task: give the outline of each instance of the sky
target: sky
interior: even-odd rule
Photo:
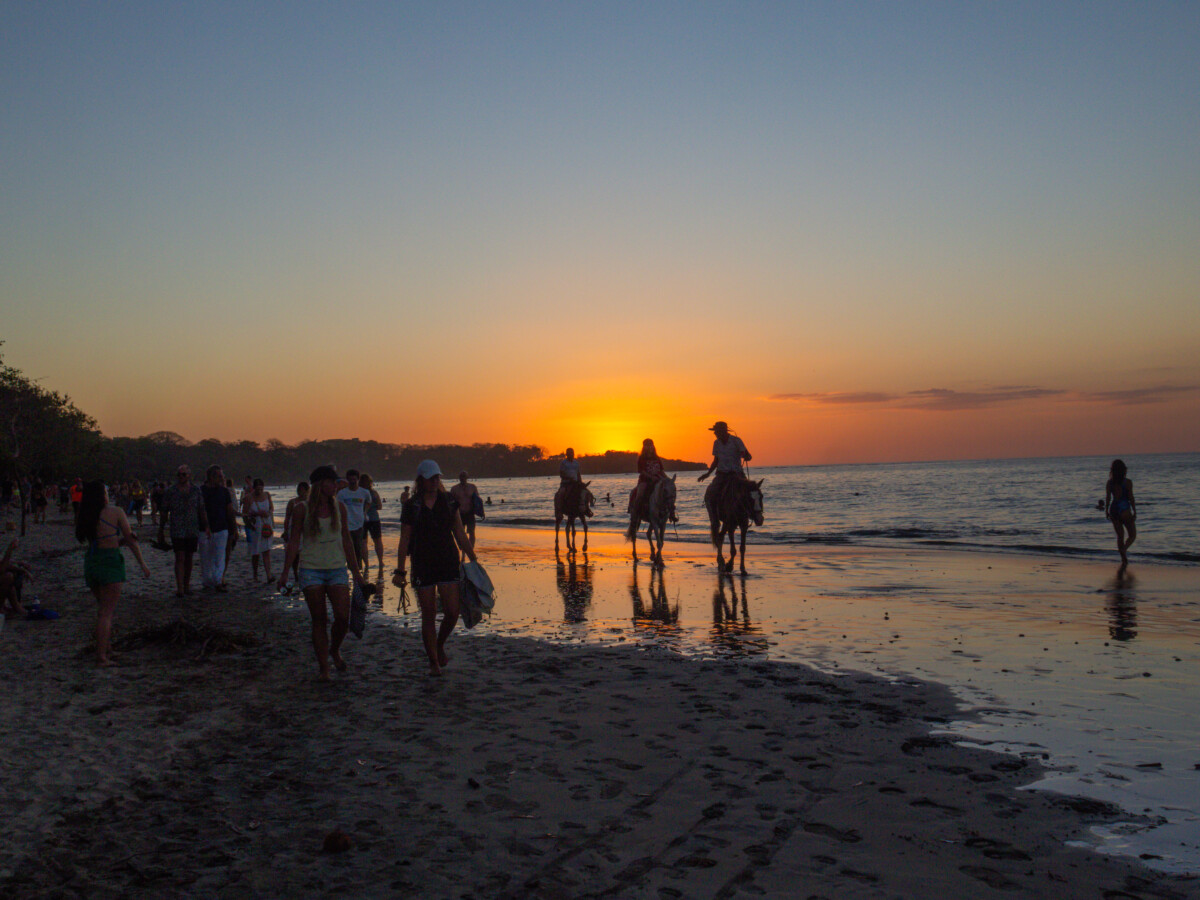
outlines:
[[[2,3],[0,8],[0,350],[6,362],[69,396],[112,436],[172,430],[192,440],[358,438],[401,443],[535,442],[551,452],[635,449],[650,436],[664,456],[708,460],[713,420],[727,420],[762,465],[1200,450],[1200,3],[703,3],[231,3]]]

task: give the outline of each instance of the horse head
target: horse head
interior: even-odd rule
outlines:
[[[673,475],[670,479],[661,479],[663,507],[666,513],[666,519],[672,522],[677,522],[676,505],[676,499],[677,495],[676,480],[677,476]]]
[[[748,511],[756,526],[762,527],[764,520],[764,511],[762,487],[764,479],[756,482],[751,482],[751,486],[747,493],[749,509]]]

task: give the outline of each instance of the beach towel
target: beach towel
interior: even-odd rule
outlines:
[[[366,595],[359,584],[355,583],[352,591],[349,625],[349,629],[358,639],[362,638],[365,626],[365,620],[368,603]]]
[[[465,626],[470,630],[482,619],[484,613],[490,614],[494,607],[494,588],[490,578],[480,564],[468,562],[462,566],[461,593],[461,615]]]

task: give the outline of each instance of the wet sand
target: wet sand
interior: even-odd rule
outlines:
[[[172,645],[127,651],[121,668],[97,672],[86,653],[95,613],[67,527],[51,524],[24,542],[20,555],[36,564],[41,600],[64,614],[57,622],[10,622],[0,634],[0,663],[8,695],[0,708],[6,812],[0,819],[0,891],[5,896],[211,896],[498,897],[1189,897],[1200,896],[1200,883],[1065,845],[1089,825],[1121,818],[1102,804],[1018,790],[1041,775],[1037,762],[956,745],[934,733],[957,716],[958,703],[947,688],[910,679],[830,674],[757,656],[697,661],[648,646],[573,646],[485,633],[454,638],[451,667],[444,679],[427,678],[416,633],[372,614],[364,640],[347,642],[348,671],[326,684],[316,682],[305,610],[250,583],[245,556],[236,556],[230,595],[177,600],[170,594],[170,557],[151,551],[152,581],[131,581],[118,615],[117,637],[140,625],[184,619],[256,634],[260,646],[202,657],[199,646]],[[513,572],[525,564],[497,558],[490,567],[510,610],[524,588]],[[350,850],[323,854],[323,839],[336,828],[348,835]]]

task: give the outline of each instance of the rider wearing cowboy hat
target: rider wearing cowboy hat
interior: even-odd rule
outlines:
[[[742,440],[735,435],[730,435],[727,423],[723,421],[717,421],[709,430],[714,432],[713,459],[707,471],[699,477],[698,481],[703,482],[716,469],[716,477],[706,490],[704,501],[713,529],[717,526],[716,501],[728,484],[744,481],[745,477],[742,469],[742,461],[750,461],[752,457]]]

